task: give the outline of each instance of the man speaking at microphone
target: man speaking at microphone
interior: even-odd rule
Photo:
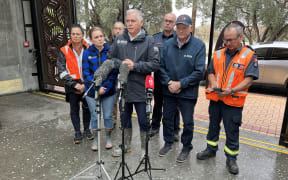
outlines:
[[[198,95],[199,83],[203,78],[205,63],[205,44],[200,40],[196,38],[191,34],[192,26],[191,27],[192,21],[188,15],[180,15],[176,21],[176,36],[170,39],[165,42],[163,51],[161,52],[160,79],[163,86],[164,103],[163,108],[163,133],[165,144],[163,148],[158,152],[161,157],[166,155],[172,147],[174,140],[174,119],[177,108],[179,109],[183,118],[184,128],[181,137],[181,143],[183,144],[183,148],[177,158],[176,162],[184,162],[188,156],[193,147],[191,142],[193,137],[194,122],[193,118],[194,110]]]
[[[145,133],[150,129],[147,126],[146,107],[145,90],[145,79],[147,75],[159,69],[159,49],[155,46],[153,38],[149,36],[142,26],[144,22],[142,13],[138,10],[134,9],[131,9],[126,12],[126,28],[123,34],[117,36],[113,43],[109,52],[108,58],[113,60],[118,68],[122,64],[128,64],[130,70],[127,83],[127,87],[125,97],[125,102],[124,119],[122,119],[122,125],[125,129],[125,143],[125,151],[130,153],[131,149],[130,147],[132,136],[132,128],[131,117],[133,110],[133,104],[136,109],[140,131],[141,143],[141,148],[144,153],[145,147]],[[121,155],[120,151],[114,151],[113,156],[119,156]],[[121,71],[120,74],[121,77]]]

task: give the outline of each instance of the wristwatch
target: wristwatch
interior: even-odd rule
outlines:
[[[233,89],[231,88],[230,87],[231,93],[229,94],[233,95],[235,93]]]

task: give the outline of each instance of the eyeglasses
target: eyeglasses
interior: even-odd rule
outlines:
[[[223,39],[224,43],[232,42],[238,39],[239,38],[239,34],[236,38],[232,39]]]
[[[165,19],[164,22],[167,23],[171,24],[175,22],[176,21],[170,20]]]
[[[71,36],[79,36],[83,34],[80,33],[71,33]]]

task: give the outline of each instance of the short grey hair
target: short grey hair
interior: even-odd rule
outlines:
[[[126,13],[127,15],[133,13],[137,13],[138,15],[138,20],[141,21],[143,20],[143,13],[140,11],[136,9],[130,9],[126,11]]]
[[[228,25],[225,29],[225,30],[229,30],[233,28],[236,28],[237,34],[238,35],[243,34],[243,30],[242,26],[239,26],[241,25],[234,23],[232,23]]]
[[[120,21],[118,21],[114,23],[114,26],[118,24],[122,26],[124,29],[125,25]]]

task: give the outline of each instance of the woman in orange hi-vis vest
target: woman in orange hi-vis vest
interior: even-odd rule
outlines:
[[[92,139],[94,138],[91,133],[89,128],[90,124],[90,114],[88,106],[86,100],[82,100],[82,95],[84,91],[85,87],[83,80],[82,73],[82,58],[84,50],[89,46],[86,43],[83,39],[84,35],[84,32],[79,24],[73,24],[70,29],[70,41],[64,46],[60,50],[59,57],[58,55],[57,63],[60,79],[64,81],[65,86],[66,100],[70,105],[70,114],[72,122],[75,132],[74,143],[79,144],[82,139],[82,135],[80,128],[80,118],[79,114],[80,106],[80,101],[82,101],[83,119],[84,133],[83,135],[87,137],[87,139]]]
[[[225,47],[213,53],[213,59],[209,65],[208,70],[209,87],[205,90],[206,98],[210,100],[209,109],[209,119],[210,117],[209,130],[207,136],[207,147],[204,151],[197,153],[197,159],[204,160],[216,156],[216,152],[218,149],[218,144],[220,128],[220,123],[222,118],[226,134],[226,142],[224,150],[227,158],[226,164],[229,172],[232,174],[238,174],[239,172],[238,166],[236,162],[237,156],[239,153],[239,127],[241,126],[242,116],[242,112],[246,97],[248,93],[248,89],[254,79],[258,79],[259,74],[257,57],[252,49],[247,46],[242,46],[241,42],[243,38],[243,30],[241,26],[232,22],[231,24],[225,27],[224,34],[224,39]]]

